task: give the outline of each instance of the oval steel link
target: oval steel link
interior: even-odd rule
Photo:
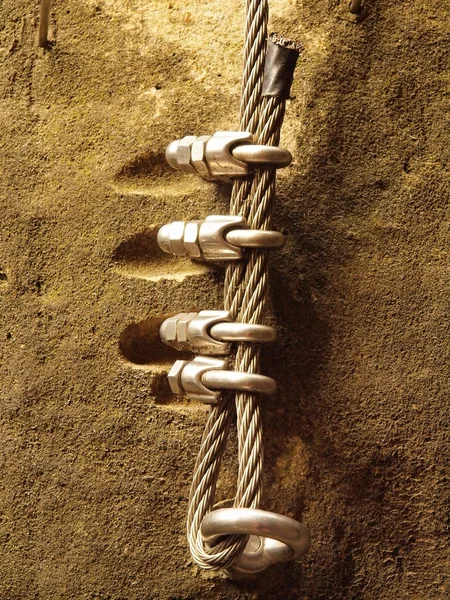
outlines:
[[[258,509],[242,508],[224,508],[211,511],[203,520],[200,529],[201,534],[205,542],[212,546],[222,535],[238,534],[256,536],[260,539],[259,544],[250,538],[249,542],[243,552],[233,565],[232,570],[248,574],[260,572],[274,563],[300,559],[310,548],[310,535],[305,526],[294,519],[275,513]]]

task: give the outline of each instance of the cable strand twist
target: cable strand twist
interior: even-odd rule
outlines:
[[[187,535],[192,557],[199,566],[208,570],[229,569],[245,548],[249,536],[239,535],[224,536],[213,548],[205,546],[200,533],[201,520],[213,509],[216,488],[223,454],[234,411],[232,394],[224,393],[220,401],[210,411],[201,443],[192,481],[187,522]],[[285,106],[284,100],[277,97],[261,97],[266,47],[268,12],[268,0],[247,0],[245,53],[240,114],[240,129],[253,133],[258,144],[278,145]],[[257,395],[238,391],[234,397],[237,421],[239,456],[238,482],[234,502],[235,507],[258,508],[262,494],[263,449],[262,442],[262,424]],[[224,288],[224,308],[230,311],[232,318],[241,322],[264,323],[268,297],[268,252],[264,250],[248,250],[246,263],[230,264],[226,270]],[[257,169],[251,178],[233,183],[230,205],[231,214],[245,217],[250,228],[268,230],[272,228],[272,216],[275,197],[275,168]],[[260,373],[260,348],[253,344],[240,343],[236,345],[235,371]]]

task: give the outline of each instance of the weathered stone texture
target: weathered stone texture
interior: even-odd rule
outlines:
[[[203,134],[237,126],[242,52],[243,3],[191,0],[54,0],[51,50],[36,49],[38,2],[5,0],[0,5],[0,365],[1,369],[0,600],[65,599],[131,600],[168,599],[443,600],[450,597],[449,503],[448,270],[448,222],[450,131],[450,8],[443,2],[368,0],[360,20],[350,15],[346,2],[277,0],[271,3],[271,29],[302,41],[305,47],[287,110],[282,143],[296,156],[293,165],[279,176],[276,225],[290,237],[285,249],[274,257],[271,268],[273,313],[281,340],[266,356],[266,371],[280,381],[280,397],[263,401],[266,456],[265,507],[298,518],[309,527],[314,544],[303,563],[276,566],[253,582],[236,583],[199,573],[189,560],[184,533],[190,479],[207,409],[171,398],[164,375],[177,354],[158,343],[157,327],[165,314],[221,306],[222,271],[171,258],[156,251],[156,227],[175,218],[192,219],[226,211],[229,189],[169,170],[162,158],[166,143],[185,134]],[[236,465],[233,437],[220,489],[221,499],[232,496]]]

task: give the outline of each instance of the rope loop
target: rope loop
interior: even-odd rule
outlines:
[[[287,98],[295,64],[290,53],[298,55],[300,48],[291,42],[278,36],[267,38],[268,0],[247,0],[242,91],[240,110],[240,130],[253,134],[253,144],[278,147]],[[191,488],[187,524],[187,536],[192,557],[199,567],[209,570],[230,570],[234,564],[238,564],[249,542],[249,536],[243,531],[224,531],[213,547],[206,545],[200,531],[206,517],[214,508],[214,500],[219,471],[229,429],[234,413],[232,392],[224,392],[217,405],[211,406],[194,471]],[[263,450],[262,441],[262,423],[257,394],[245,391],[236,391],[234,400],[237,422],[239,461],[237,486],[233,509],[258,509],[262,495]],[[226,270],[224,289],[224,310],[229,311],[231,321],[249,324],[264,324],[268,300],[268,259],[270,252],[264,248],[248,248],[245,262],[230,262]],[[245,179],[234,181],[230,202],[230,215],[245,218],[248,229],[272,231],[272,217],[275,198],[275,166],[263,168],[259,164]],[[234,369],[240,373],[260,374],[260,347],[256,344],[237,342]],[[282,47],[283,52],[276,52],[270,62],[270,71],[265,73],[266,44]],[[289,84],[278,85],[280,73],[289,79]],[[263,92],[264,78],[272,80],[271,86]]]

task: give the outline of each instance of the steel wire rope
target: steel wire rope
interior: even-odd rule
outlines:
[[[229,429],[234,412],[233,394],[225,392],[218,404],[211,408],[201,442],[191,487],[187,523],[187,537],[193,559],[200,567],[210,570],[229,569],[246,547],[248,535],[225,535],[213,548],[205,547],[200,531],[203,518],[213,509],[216,487]],[[244,67],[240,113],[240,129],[254,134],[255,142],[259,144],[278,145],[285,108],[285,99],[279,96],[261,97],[266,49],[268,10],[268,0],[248,0],[246,8],[246,31],[244,53]],[[262,494],[263,448],[262,443],[262,423],[257,395],[245,392],[236,392],[235,399],[237,422],[239,457],[238,479],[234,507],[258,508]],[[252,250],[247,253],[247,263],[230,264],[226,270],[224,289],[224,308],[230,311],[233,319],[242,322],[257,324],[264,321],[268,297],[268,250]],[[256,169],[252,177],[234,183],[230,203],[230,214],[244,216],[251,229],[271,230],[273,207],[275,196],[275,168]],[[260,349],[256,344],[240,343],[236,345],[235,371],[260,373]],[[273,38],[274,43],[280,43],[280,38]]]

